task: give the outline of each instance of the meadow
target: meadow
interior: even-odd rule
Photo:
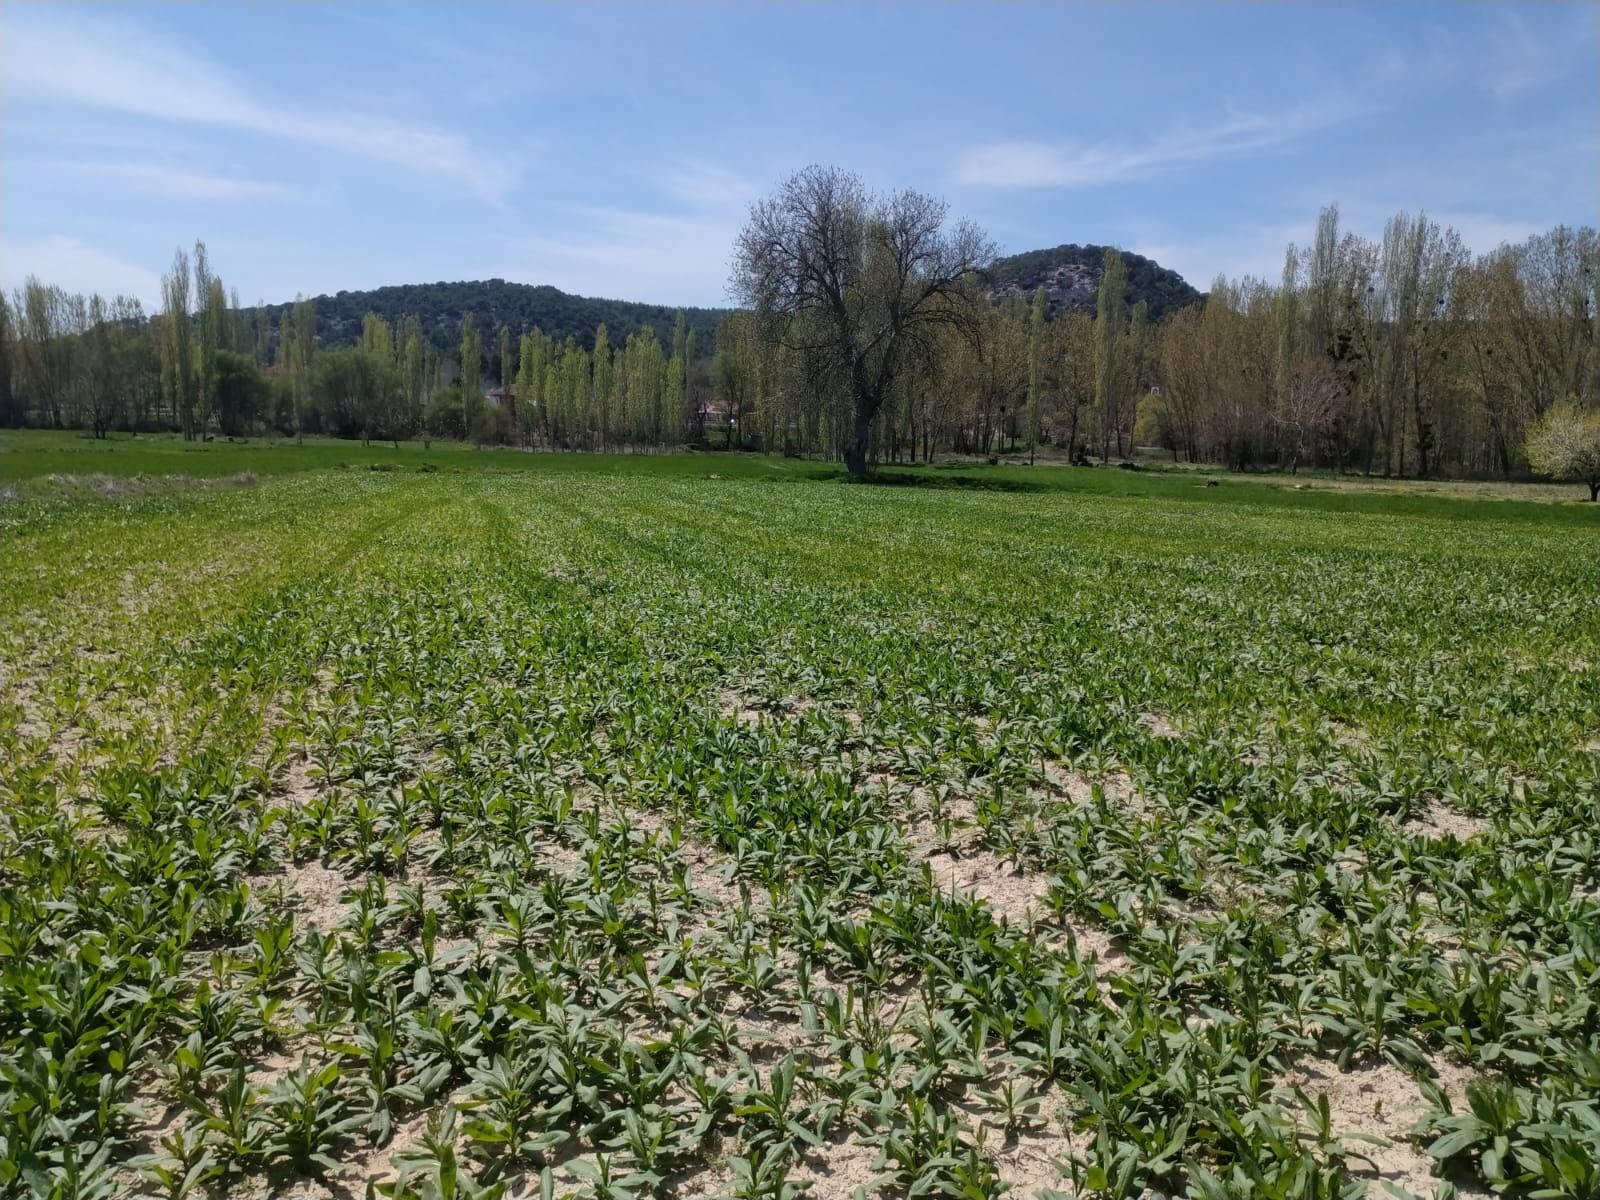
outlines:
[[[890,486],[854,486],[820,463],[724,456],[559,457],[342,443],[174,449],[8,435],[0,466],[0,853],[0,1194],[52,1196],[741,1197],[1273,1197],[1600,1196],[1600,633],[1593,506],[1227,477],[1021,467],[886,472]],[[98,472],[145,479],[127,490],[73,484]]]

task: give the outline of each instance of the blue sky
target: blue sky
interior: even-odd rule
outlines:
[[[1452,4],[668,5],[28,5],[9,0],[0,14],[0,276],[11,287],[30,272],[76,290],[131,293],[151,304],[174,247],[204,238],[216,269],[249,302],[394,283],[497,277],[655,303],[724,304],[729,246],[750,201],[809,161],[850,167],[876,188],[913,187],[940,195],[1012,253],[1072,241],[1116,244],[1154,257],[1204,288],[1216,273],[1277,275],[1287,241],[1306,241],[1320,206],[1337,200],[1349,227],[1376,235],[1391,212],[1422,209],[1457,228],[1479,252],[1559,223],[1596,225],[1600,170],[1600,7],[1593,4]]]

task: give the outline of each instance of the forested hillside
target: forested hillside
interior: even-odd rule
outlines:
[[[1052,318],[1067,310],[1094,312],[1107,246],[1067,244],[1053,248],[1022,253],[997,260],[990,271],[989,299],[997,301],[1016,296],[1031,297],[1039,286],[1045,287],[1047,315]],[[1131,306],[1145,301],[1150,319],[1158,322],[1170,312],[1202,299],[1202,295],[1178,274],[1141,255],[1122,250],[1121,254],[1127,277],[1127,303]]]
[[[570,336],[591,351],[597,326],[604,323],[614,344],[649,326],[666,337],[681,310],[700,354],[710,354],[716,325],[732,310],[694,307],[681,308],[574,295],[550,286],[490,280],[397,285],[314,297],[317,343],[328,347],[360,343],[365,314],[372,313],[394,324],[413,314],[419,319],[424,337],[438,350],[457,350],[463,315],[472,313],[479,328],[493,333],[502,323],[517,334],[536,327],[558,344]],[[1018,294],[1030,297],[1038,286],[1045,285],[1050,315],[1075,307],[1093,312],[1106,247],[1070,244],[999,259],[993,266],[990,296],[996,301]],[[1178,274],[1148,259],[1124,251],[1130,305],[1146,300],[1152,320],[1202,297]],[[273,328],[277,328],[293,306],[287,302],[267,308]]]
[[[681,311],[701,353],[709,354],[716,326],[729,310],[706,308],[681,308],[573,295],[550,286],[492,280],[398,285],[314,297],[317,344],[324,346],[354,345],[361,342],[364,318],[369,312],[397,326],[404,317],[417,316],[424,336],[437,350],[455,352],[459,347],[463,315],[472,313],[478,327],[491,335],[502,324],[519,334],[536,327],[558,344],[573,336],[584,349],[592,350],[597,327],[604,323],[614,344],[650,325],[661,337],[669,336]],[[268,307],[273,327],[278,328],[293,306],[285,303]]]

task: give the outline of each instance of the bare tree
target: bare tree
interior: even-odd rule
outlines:
[[[14,301],[17,324],[18,374],[24,392],[37,408],[41,424],[58,429],[65,423],[77,379],[76,345],[71,338],[71,299],[61,287],[44,284],[30,275]]]
[[[867,473],[872,422],[904,373],[934,356],[940,327],[974,328],[979,314],[975,276],[994,259],[994,246],[978,228],[963,220],[946,229],[947,207],[941,200],[910,190],[874,197],[852,173],[814,165],[788,178],[773,196],[754,205],[735,246],[731,291],[758,315],[763,338],[793,352],[809,395],[821,403],[836,395],[849,401],[850,425],[844,440],[844,460],[853,478]]]
[[[11,302],[4,294],[0,292],[0,426],[22,425],[25,411],[24,407],[16,402],[16,395],[13,389],[13,368],[16,357],[15,344],[15,319]]]
[[[1101,462],[1108,462],[1113,431],[1120,429],[1119,356],[1126,333],[1126,270],[1120,253],[1108,248],[1104,258],[1104,269],[1099,283],[1095,329],[1096,341],[1096,398],[1101,424]]]

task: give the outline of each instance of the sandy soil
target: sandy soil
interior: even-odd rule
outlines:
[[[1428,1107],[1416,1080],[1391,1063],[1376,1057],[1354,1062],[1343,1072],[1332,1059],[1304,1058],[1279,1082],[1279,1100],[1290,1111],[1300,1108],[1292,1090],[1299,1086],[1315,1101],[1319,1095],[1327,1095],[1334,1133],[1349,1140],[1347,1149],[1370,1160],[1369,1164],[1352,1163],[1352,1174],[1369,1181],[1368,1195],[1374,1198],[1393,1196],[1384,1185],[1391,1184],[1423,1198],[1434,1196],[1441,1182],[1433,1176],[1433,1161],[1406,1135]],[[1438,1084],[1459,1111],[1465,1104],[1465,1088],[1473,1073],[1459,1065],[1441,1057],[1432,1062]]]

